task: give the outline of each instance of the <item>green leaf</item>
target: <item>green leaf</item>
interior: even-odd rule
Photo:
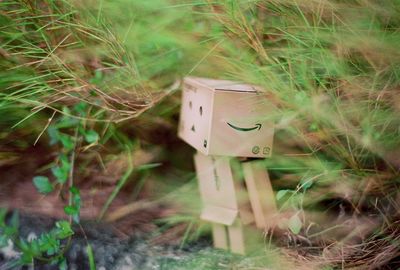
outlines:
[[[72,194],[77,195],[81,194],[80,193],[80,192],[78,188],[74,186],[72,186],[69,190]]]
[[[1,235],[0,233],[0,248],[6,247],[8,244],[8,240],[9,238],[5,235]]]
[[[21,264],[26,265],[32,264],[33,260],[33,258],[32,254],[27,252],[23,252],[21,258],[19,260]]]
[[[79,213],[74,215],[73,214],[72,218],[75,223],[79,224],[80,220],[80,218]]]
[[[28,242],[23,239],[20,239],[19,244],[19,248],[23,251],[27,251],[29,250],[29,246]]]
[[[55,128],[60,129],[70,128],[75,127],[79,124],[79,120],[77,119],[65,116],[63,118],[62,117],[60,122],[55,125]]]
[[[57,237],[60,239],[64,239],[74,234],[74,233],[71,227],[70,223],[64,220],[62,220],[57,222],[56,223],[57,233]]]
[[[62,169],[66,171],[70,172],[69,171],[71,167],[71,166],[70,162],[65,154],[60,154],[59,158],[61,162],[61,168],[64,168]]]
[[[67,106],[63,106],[62,110],[65,115],[67,115],[66,117],[70,117],[68,115],[71,115],[71,111],[70,110]]]
[[[12,226],[8,226],[4,228],[2,234],[6,235],[8,237],[14,237],[18,232],[17,228],[11,227]]]
[[[64,169],[66,167],[61,167],[55,166],[57,167],[53,167],[51,170],[53,174],[56,178],[59,183],[63,184],[67,181],[68,177],[68,175],[69,171]]]
[[[12,228],[16,231],[18,230],[20,222],[19,224],[19,214],[17,210],[14,210],[12,215],[11,217],[10,224]]]
[[[65,258],[63,258],[59,263],[59,270],[67,270],[68,268],[67,262]]]
[[[71,192],[73,196],[73,201],[72,199],[73,204],[78,210],[79,211],[81,204],[81,200],[80,193],[79,189],[74,186],[73,186],[68,190]]]
[[[158,167],[162,165],[162,163],[148,163],[150,164],[145,164],[137,167],[136,170],[139,171],[143,171]]]
[[[54,235],[54,231],[53,231],[49,233],[45,233],[40,236],[39,241],[40,250],[50,256],[51,256],[59,252],[60,248],[60,240],[57,239],[55,233]]]
[[[48,178],[44,176],[37,176],[33,178],[33,182],[35,186],[38,191],[39,192],[43,194],[47,194],[53,191],[54,189]]]
[[[72,137],[68,135],[64,134],[60,134],[60,139],[63,146],[65,148],[68,150],[72,150],[73,149],[75,145],[74,146],[74,141]]]
[[[302,189],[305,191],[310,188],[313,184],[313,181],[308,178],[304,178],[306,179],[302,179],[300,182]]]
[[[79,218],[80,212],[80,196],[78,195],[74,195],[74,205],[69,205],[64,207],[64,212],[68,215],[72,216],[72,218],[74,222],[79,223],[80,221],[80,216]]]
[[[64,167],[64,163],[67,164],[69,164],[69,161],[67,156],[63,153],[62,152],[59,156],[59,159],[63,165]]]
[[[39,243],[35,238],[34,240],[30,241],[30,250],[34,257],[35,256],[40,256],[41,253]]]
[[[295,214],[289,219],[288,226],[291,231],[295,234],[298,234],[300,231],[303,225],[301,220],[298,215],[299,214]]]
[[[310,124],[309,129],[311,132],[315,132],[319,130],[318,124],[315,122],[314,122]]]
[[[1,208],[0,206],[0,228],[6,226],[5,220],[7,212],[7,209],[5,208]]]
[[[86,142],[90,143],[94,143],[94,142],[98,141],[99,137],[99,136],[97,132],[93,130],[90,130],[85,132],[85,138]]]
[[[47,130],[48,134],[50,138],[50,145],[52,145],[56,144],[59,140],[60,139],[59,136],[59,131],[54,126],[50,126]]]
[[[82,101],[80,101],[80,103],[79,101],[76,105],[75,104],[73,109],[77,112],[82,116],[85,116],[86,114],[87,107],[87,103]]]
[[[101,83],[103,79],[103,74],[102,70],[99,69],[95,70],[95,72],[94,77],[89,80],[90,83],[97,85]]]
[[[68,215],[75,215],[79,213],[79,211],[78,207],[77,207],[73,205],[69,205],[64,207],[64,212]]]
[[[294,192],[291,190],[285,189],[283,190],[279,190],[276,195],[277,200],[279,200],[283,198],[286,194]]]

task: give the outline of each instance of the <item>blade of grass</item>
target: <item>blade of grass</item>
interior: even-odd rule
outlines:
[[[133,172],[134,171],[131,151],[127,151],[128,159],[128,167],[126,171],[123,175],[119,180],[116,186],[104,205],[99,215],[98,220],[101,220],[104,216],[109,207],[115,198],[127,181]]]
[[[90,244],[88,243],[86,247],[86,251],[88,256],[89,262],[89,264],[90,270],[96,270],[96,266],[95,261],[93,250]]]

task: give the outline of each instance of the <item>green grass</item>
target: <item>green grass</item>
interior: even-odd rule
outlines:
[[[367,216],[368,210],[377,212],[378,225],[372,233],[379,235],[394,221],[391,215],[398,187],[399,171],[400,120],[399,116],[400,54],[398,47],[400,40],[400,3],[395,0],[371,1],[314,0],[310,1],[278,0],[259,1],[205,0],[175,1],[171,0],[65,1],[0,1],[0,140],[5,142],[0,148],[0,162],[7,164],[36,142],[47,147],[49,138],[45,129],[62,117],[78,119],[87,130],[96,130],[101,139],[87,147],[83,145],[76,150],[79,161],[75,179],[85,175],[86,166],[99,167],[126,151],[127,144],[137,144],[139,149],[161,148],[160,159],[170,172],[155,171],[150,179],[162,187],[151,195],[156,199],[167,195],[194,206],[169,219],[173,225],[187,220],[192,225],[198,205],[173,190],[192,180],[191,153],[174,138],[180,98],[173,83],[188,75],[238,80],[262,86],[273,107],[272,113],[266,117],[276,122],[276,133],[272,159],[265,162],[277,191],[281,190],[279,204],[282,210],[291,211],[301,217],[303,236],[307,237],[308,212],[329,213],[321,202],[337,198],[349,201],[355,213]],[[84,115],[74,113],[73,107],[80,102],[87,104]],[[132,177],[129,173],[115,189],[115,195]],[[324,235],[326,243],[337,235]],[[65,132],[71,135],[75,132],[67,127]],[[321,232],[327,230],[321,220]],[[195,193],[195,184],[190,187]]]

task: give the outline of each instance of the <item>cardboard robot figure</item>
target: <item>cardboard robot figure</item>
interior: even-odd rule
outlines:
[[[193,77],[186,77],[183,84],[182,102],[178,136],[197,150],[194,160],[203,204],[201,219],[212,223],[214,246],[218,248],[228,249],[236,253],[244,254],[247,248],[246,241],[248,237],[245,233],[246,225],[254,222],[257,228],[264,229],[269,227],[269,217],[275,213],[276,209],[272,188],[266,171],[257,160],[247,161],[240,161],[234,157],[245,158],[265,158],[271,156],[271,151],[274,131],[272,122],[266,118],[271,108],[266,100],[254,86],[223,80],[217,80]]]

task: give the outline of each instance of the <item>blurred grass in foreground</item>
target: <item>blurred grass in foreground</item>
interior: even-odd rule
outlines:
[[[132,151],[159,149],[155,159],[165,165],[150,175],[134,176],[136,188],[132,197],[169,198],[194,205],[168,218],[173,224],[194,220],[199,203],[175,188],[193,180],[190,149],[174,137],[179,101],[172,83],[187,75],[195,75],[238,80],[263,86],[274,107],[273,113],[265,116],[277,122],[276,140],[273,158],[266,161],[277,192],[282,212],[281,223],[282,234],[275,232],[278,244],[300,251],[295,255],[307,261],[328,264],[343,264],[349,267],[369,264],[371,268],[391,263],[398,251],[398,233],[393,233],[399,201],[397,197],[400,148],[399,88],[400,76],[400,3],[395,0],[374,1],[282,0],[256,1],[174,1],[170,0],[134,1],[49,1],[0,1],[0,127],[0,164],[7,167],[18,163],[47,126],[47,121],[63,115],[83,121],[85,125],[97,130],[101,137],[98,143],[77,151],[82,165],[76,173],[90,183],[91,175],[85,171],[88,167],[102,174],[108,166],[119,164],[120,174],[109,176],[112,187],[127,168],[126,144],[138,145]],[[80,102],[88,103],[86,117],[80,118],[68,109]],[[377,244],[376,239],[387,239],[368,255],[361,252],[359,244]],[[297,234],[287,228],[292,220],[300,224]],[[48,137],[45,132],[38,142],[46,149]],[[197,227],[193,225],[185,236],[189,237]]]

